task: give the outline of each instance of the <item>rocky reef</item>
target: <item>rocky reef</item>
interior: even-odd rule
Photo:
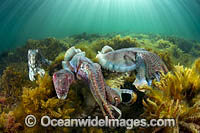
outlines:
[[[71,131],[84,132],[169,132],[199,132],[200,130],[200,82],[200,59],[196,58],[200,56],[200,42],[185,40],[180,38],[148,34],[139,34],[129,33],[121,35],[117,34],[101,35],[83,33],[79,35],[70,36],[60,40],[53,38],[49,38],[42,40],[28,40],[25,45],[13,50],[5,52],[0,55],[0,132],[38,132],[42,130],[48,132],[52,131],[57,132]],[[118,106],[122,112],[122,118],[146,118],[146,120],[164,118],[174,118],[176,121],[176,127],[146,127],[148,128],[135,127],[130,130],[123,128],[90,127],[84,128],[67,128],[43,127],[38,123],[32,128],[25,126],[24,119],[28,114],[32,114],[38,119],[45,115],[55,118],[79,118],[83,116],[89,116],[93,117],[97,115],[103,117],[98,107],[91,108],[95,102],[87,85],[80,81],[73,83],[70,88],[68,96],[66,100],[58,99],[53,85],[52,78],[53,73],[62,68],[61,61],[63,60],[65,51],[73,46],[86,52],[86,57],[90,58],[94,63],[99,61],[95,58],[97,54],[106,44],[116,50],[122,48],[136,47],[143,48],[157,54],[163,60],[170,71],[166,75],[162,74],[160,82],[153,81],[151,86],[144,86],[140,89],[145,91],[144,93],[136,89],[132,84],[135,79],[135,72],[121,73],[111,72],[102,68],[103,75],[107,84],[111,87],[116,88],[128,88],[134,91],[137,95],[137,100],[129,106],[123,105]],[[37,80],[33,82],[29,81],[28,76],[27,55],[28,49],[40,49],[46,58],[53,62],[50,66],[45,67],[46,74],[43,78],[38,75]]]

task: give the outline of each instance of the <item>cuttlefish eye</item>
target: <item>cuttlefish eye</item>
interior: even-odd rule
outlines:
[[[116,97],[114,98],[115,102],[115,105],[118,105],[120,102],[120,98]]]
[[[130,90],[123,89],[122,92],[122,103],[126,104],[127,105],[131,105],[136,102],[137,98],[137,94],[134,92]]]
[[[118,101],[118,98],[116,97],[113,99],[116,101]]]

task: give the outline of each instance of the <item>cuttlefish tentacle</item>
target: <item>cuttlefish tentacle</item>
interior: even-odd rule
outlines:
[[[94,63],[95,69],[96,67],[97,76],[95,76],[99,79],[97,80],[101,89],[99,89],[99,90],[104,92],[102,96],[102,99],[101,99],[103,103],[104,107],[104,108],[108,114],[109,114],[111,118],[115,118],[115,116],[113,116],[114,112],[117,112],[118,116],[117,118],[120,118],[121,116],[121,111],[116,107],[119,103],[121,99],[121,98],[120,94],[113,91],[110,91],[108,90],[110,87],[106,85],[105,81],[104,80],[103,74],[102,74],[100,65],[96,63]],[[115,104],[115,106],[111,105],[114,104]],[[109,94],[107,93],[110,92]],[[110,90],[112,90],[111,88]]]
[[[111,106],[114,111],[116,109],[114,108],[107,102],[106,97],[106,86],[101,70],[99,65],[95,63],[91,64],[89,63],[85,65],[84,70],[87,70],[88,76],[83,78],[85,79],[89,82],[90,88],[91,91],[96,101],[99,105],[104,115],[106,115],[108,114],[110,118],[116,118],[113,115],[112,111],[110,107]]]

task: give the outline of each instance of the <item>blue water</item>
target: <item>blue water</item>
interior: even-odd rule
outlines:
[[[48,37],[52,37],[62,38],[68,35],[76,34],[84,32],[91,33],[129,32],[142,33],[154,33],[159,34],[174,35],[189,39],[200,40],[200,2],[197,0],[0,0],[0,47],[1,51],[15,47],[19,45],[23,45],[28,39],[42,39]]]

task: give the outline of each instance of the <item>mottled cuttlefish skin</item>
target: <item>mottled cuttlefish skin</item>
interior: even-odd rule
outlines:
[[[62,69],[58,71],[53,74],[53,80],[57,96],[60,99],[65,99],[67,96],[69,89],[70,85],[72,84],[75,79],[75,77],[73,73],[64,69]]]
[[[70,86],[73,81],[75,81],[75,78],[79,80],[84,80],[89,86],[92,94],[95,100],[98,103],[105,117],[107,115],[111,118],[120,118],[121,116],[121,112],[116,106],[122,101],[121,96],[121,94],[119,90],[111,88],[110,87],[106,85],[103,75],[101,71],[101,66],[98,64],[93,62],[85,56],[85,53],[80,50],[73,47],[66,52],[64,59],[66,59],[62,62],[63,68],[63,69],[53,74],[53,81],[58,98],[65,99],[67,96],[68,91]]]
[[[96,102],[100,107],[101,111],[102,111],[104,116],[109,116],[109,118],[120,118],[121,116],[121,112],[116,106],[121,103],[126,104],[131,104],[135,101],[136,97],[135,93],[131,90],[125,89],[110,88],[110,87],[106,85],[101,69],[101,66],[98,64],[93,62],[85,56],[85,52],[83,52],[79,49],[74,48],[76,47],[71,47],[71,48],[67,50],[64,57],[64,61],[62,61],[62,67],[64,68],[56,72],[54,72],[53,77],[53,82],[56,93],[58,98],[61,99],[66,99],[69,91],[70,85],[78,79],[79,80],[84,80],[87,84],[88,85],[93,96]],[[44,58],[44,56],[37,50],[29,50],[28,53],[29,76],[30,80],[35,80],[35,77],[38,72],[42,77],[45,73],[44,70],[40,68],[42,64],[49,65],[52,63],[52,62]],[[122,94],[126,94],[130,95],[130,99],[126,101],[122,100]],[[106,47],[102,51],[107,52],[111,50],[113,50]],[[94,101],[92,104],[89,104],[89,107],[93,108],[95,105]],[[87,98],[86,101],[88,100]]]
[[[32,81],[34,81],[37,74],[39,74],[42,78],[45,74],[45,70],[40,67],[43,65],[50,65],[52,62],[44,58],[44,57],[39,50],[40,49],[29,49],[28,52],[28,59],[29,75],[29,79]]]
[[[111,104],[106,98],[106,90],[107,86],[105,83],[103,75],[101,71],[100,65],[96,63],[93,63],[91,60],[80,54],[76,54],[70,62],[71,65],[75,68],[76,72],[76,76],[79,80],[83,80],[86,81],[89,86],[93,96],[96,101],[100,107],[102,111],[105,116],[107,115],[111,118],[115,118],[117,117],[113,115],[113,111],[116,111],[118,115],[117,118],[120,117],[121,113],[121,111],[116,107]],[[119,98],[114,100],[116,100],[120,99],[119,95],[118,97]]]
[[[96,58],[98,59],[101,66],[111,71],[122,72],[127,72],[131,71],[136,70],[137,74],[136,75],[136,79],[133,84],[138,88],[139,87],[143,85],[151,85],[152,79],[156,79],[159,81],[161,72],[167,73],[169,71],[168,70],[165,64],[160,58],[159,56],[142,48],[125,48],[117,50],[113,50],[110,46],[105,46],[101,49],[103,50],[97,54]]]

